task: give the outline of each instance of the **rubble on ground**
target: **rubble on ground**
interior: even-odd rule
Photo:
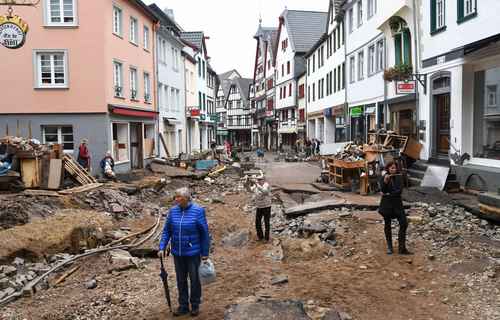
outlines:
[[[0,230],[5,229],[12,228],[12,227],[25,224],[31,221],[33,217],[40,218],[44,218],[53,215],[58,210],[64,206],[63,202],[60,198],[48,197],[27,197],[23,195],[0,195]]]

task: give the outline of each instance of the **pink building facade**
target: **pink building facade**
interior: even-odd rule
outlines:
[[[75,0],[71,2],[42,0],[37,7],[14,7],[14,13],[28,23],[30,28],[24,46],[13,51],[0,46],[0,74],[7,75],[0,78],[0,86],[3,96],[0,102],[0,135],[4,135],[8,129],[11,135],[19,134],[26,137],[31,130],[32,137],[46,143],[62,143],[65,151],[76,158],[80,139],[88,139],[92,160],[92,172],[100,172],[99,161],[109,150],[115,159],[117,171],[127,171],[134,168],[142,168],[147,160],[156,155],[157,109],[155,103],[155,30],[158,22],[145,4],[138,0],[91,1]]]

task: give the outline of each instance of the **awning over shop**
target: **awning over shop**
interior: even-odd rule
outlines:
[[[280,128],[279,130],[278,128],[278,133],[283,134],[296,134],[297,132],[297,128]]]
[[[220,136],[228,136],[229,134],[230,133],[226,130],[217,130],[217,135]]]
[[[181,120],[174,118],[163,117],[163,121],[168,123],[171,124],[180,124],[181,122]]]
[[[374,106],[368,106],[370,107],[366,107],[365,112],[365,114],[374,114],[376,111],[376,107]]]
[[[118,115],[132,117],[146,118],[155,119],[157,118],[158,112],[125,107],[113,105],[108,105],[109,112],[113,114]]]

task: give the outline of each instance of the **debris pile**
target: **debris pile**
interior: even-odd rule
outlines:
[[[157,193],[152,189],[144,189],[136,196],[129,196],[126,192],[110,188],[101,188],[84,194],[80,194],[75,197],[75,200],[85,203],[91,208],[97,211],[101,211],[109,213],[113,215],[113,217],[119,219],[127,217],[132,218],[137,217],[144,213],[148,209],[151,215],[156,215],[160,210],[160,206],[154,203],[141,200],[142,195],[147,195],[150,193]],[[168,191],[164,191],[164,195],[171,195]]]
[[[46,217],[52,215],[65,205],[60,198],[54,197],[27,197],[23,195],[7,195],[1,197],[0,204],[0,230],[11,228],[18,225],[22,225],[30,222],[33,216],[40,217]]]
[[[46,263],[36,262],[38,263],[30,263],[21,258],[17,257],[11,264],[5,265],[0,265],[0,300],[16,292],[21,290],[32,280],[48,271],[55,266],[61,261],[71,258],[72,256],[68,254],[57,254],[50,257]],[[35,287],[35,291],[45,290],[49,288],[49,284],[47,280],[41,282]]]

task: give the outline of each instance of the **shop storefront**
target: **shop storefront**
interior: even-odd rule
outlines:
[[[351,140],[361,143],[366,141],[365,137],[366,137],[365,125],[364,110],[364,106],[356,106],[350,108],[349,113],[350,117],[351,133]]]

